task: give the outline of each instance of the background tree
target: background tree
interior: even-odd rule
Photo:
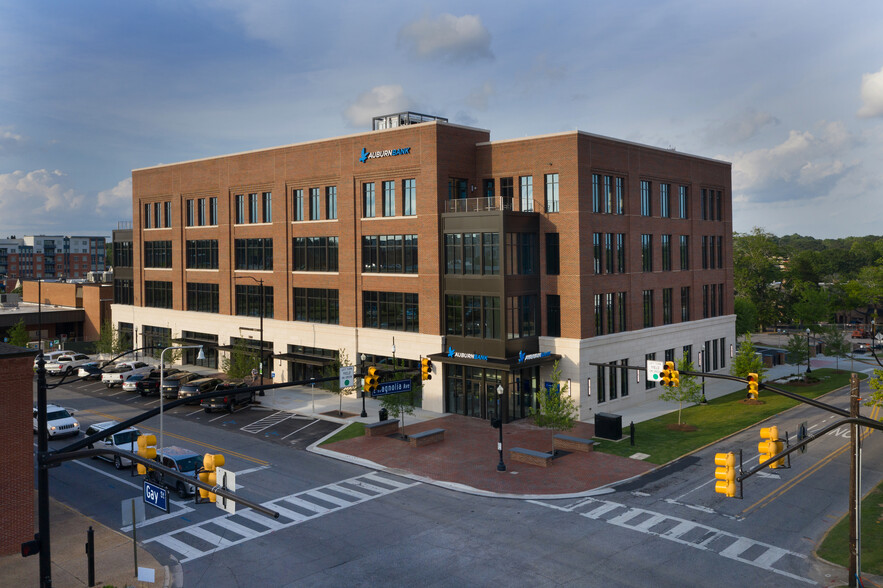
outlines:
[[[561,382],[561,372],[558,359],[553,363],[551,375],[552,384],[549,389],[542,388],[537,391],[538,408],[531,407],[530,412],[537,426],[558,430],[568,430],[572,428],[577,416],[577,411],[574,401],[569,393],[567,384]]]
[[[795,364],[797,367],[797,373],[800,374],[800,364],[808,360],[809,354],[807,344],[806,336],[802,334],[797,333],[790,336],[785,347],[788,355],[788,361]]]
[[[833,356],[837,359],[836,367],[839,371],[839,359],[846,356],[852,345],[844,339],[843,332],[836,325],[827,325],[818,328],[817,335],[824,345],[825,355],[829,356]]]
[[[30,339],[29,333],[26,327],[24,320],[20,319],[8,332],[9,344],[20,347],[26,347]]]
[[[757,310],[758,321],[762,327],[774,324],[778,318],[777,291],[770,286],[781,279],[781,271],[779,267],[779,251],[773,235],[765,232],[760,228],[755,227],[750,234],[734,234],[734,283],[737,296],[743,297],[751,301]]]
[[[681,416],[683,403],[699,403],[702,398],[702,386],[695,376],[680,375],[680,385],[677,387],[670,387],[664,386],[659,396],[661,400],[673,402],[678,402],[678,425],[682,425]],[[683,357],[676,363],[678,372],[695,371],[694,364]]]
[[[741,296],[737,296],[734,301],[734,308],[736,316],[736,320],[735,327],[737,336],[755,332],[757,328],[757,310],[753,303],[748,299]]]
[[[221,360],[221,370],[231,378],[243,379],[251,377],[251,370],[257,367],[259,363],[258,354],[256,353],[241,340],[237,340],[229,354]]]
[[[873,407],[874,406],[879,406],[883,407],[883,370],[879,369],[874,369],[873,375],[869,380],[869,384],[872,391],[865,397],[865,406]]]
[[[799,324],[804,325],[814,325],[819,323],[828,321],[831,317],[831,309],[828,293],[816,286],[807,283],[803,283],[796,289],[797,299],[792,306],[791,311],[791,315],[798,320]]]
[[[323,368],[322,372],[324,377],[331,377],[339,375],[341,367],[349,365],[348,355],[344,349],[339,349],[337,356],[333,363],[329,364]],[[342,409],[342,396],[346,395],[355,390],[355,383],[348,387],[340,388],[339,378],[323,383],[323,387],[338,395],[339,399],[339,416],[343,416]]]
[[[730,374],[740,378],[746,378],[749,373],[757,373],[761,381],[767,370],[763,364],[762,358],[757,354],[752,342],[750,335],[747,335],[740,344],[731,364]]]
[[[95,343],[95,349],[97,353],[107,355],[116,355],[125,350],[120,348],[121,344],[120,337],[113,327],[113,324],[109,319],[100,326],[99,339]]]

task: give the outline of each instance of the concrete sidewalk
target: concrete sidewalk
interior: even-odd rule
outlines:
[[[95,554],[95,586],[170,587],[172,583],[170,569],[161,565],[149,552],[138,546],[138,568],[150,568],[154,573],[154,583],[138,582],[135,571],[133,542],[131,538],[84,515],[56,500],[50,498],[51,542],[51,570],[53,586],[66,587],[88,586],[88,563],[85,548],[89,526],[94,530]],[[0,586],[39,586],[39,555],[24,558],[18,553],[0,557]]]

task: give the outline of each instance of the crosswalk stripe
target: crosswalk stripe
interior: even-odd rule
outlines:
[[[365,492],[360,492],[348,487],[338,485],[334,487],[335,491],[357,498],[361,500],[373,497],[373,495]]]
[[[608,512],[620,508],[620,505],[613,503],[605,503],[601,506],[596,508],[590,511],[582,513],[581,512],[582,516],[593,519],[597,519]]]
[[[237,512],[236,514],[242,517],[262,525],[275,529],[283,527],[284,525],[266,515],[257,512],[249,509],[245,509]]]
[[[152,540],[154,540],[184,556],[188,560],[192,558],[202,556],[203,552],[175,538],[168,535],[166,535]]]
[[[306,500],[292,497],[287,497],[283,499],[286,502],[315,513],[316,514],[322,514],[331,510],[327,508]]]
[[[313,490],[307,495],[316,497],[324,501],[341,506],[347,506],[352,505],[354,501],[347,500],[331,495],[327,492],[321,492],[317,490]],[[332,487],[335,489],[337,487]]]
[[[199,535],[193,535],[196,537],[211,544],[216,547],[226,547],[233,544],[234,542],[204,529],[200,529]]]
[[[243,537],[248,538],[252,538],[263,533],[239,524],[232,521],[228,518],[221,517],[211,521],[211,522]]]
[[[393,488],[402,488],[407,487],[411,484],[396,481],[380,476],[373,472],[365,475],[364,477],[382,485],[390,486]]]

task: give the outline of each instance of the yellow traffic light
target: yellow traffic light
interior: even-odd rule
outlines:
[[[675,371],[675,365],[673,361],[666,361],[664,368],[662,372],[662,386],[675,386],[674,382],[678,372]]]
[[[717,481],[715,484],[715,492],[723,494],[728,497],[734,497],[736,493],[735,475],[735,455],[731,452],[726,453],[719,453],[715,454],[715,465],[718,466],[715,470],[715,477]]]
[[[748,387],[748,394],[751,399],[757,400],[759,393],[758,386],[759,382],[759,378],[757,373],[747,373]]]
[[[671,373],[670,386],[673,387],[679,387],[680,382],[679,379],[679,373],[680,372],[675,369],[673,369]]]
[[[758,445],[758,451],[760,452],[759,463],[763,463],[782,451],[784,444],[778,437],[778,428],[775,426],[760,429],[760,435],[762,439],[766,439],[766,441],[761,441]],[[780,459],[768,465],[771,469],[775,469],[783,465],[785,459]]]
[[[376,367],[369,367],[367,371],[367,375],[364,377],[365,381],[364,388],[366,392],[371,393],[376,392],[379,384],[379,378],[378,371]]]
[[[155,459],[157,455],[156,446],[156,435],[140,435],[137,439],[138,450],[137,451],[137,455],[145,459]],[[137,464],[137,473],[144,476],[147,472],[147,467],[141,464]]]
[[[421,379],[424,381],[431,380],[432,376],[431,372],[432,370],[432,361],[428,358],[421,358]]]
[[[217,478],[216,469],[225,465],[225,457],[221,454],[208,454],[204,454],[203,467],[199,474],[199,480],[212,486],[217,486]],[[200,498],[204,499],[207,498],[212,503],[216,502],[217,496],[216,494],[200,488],[199,490]]]

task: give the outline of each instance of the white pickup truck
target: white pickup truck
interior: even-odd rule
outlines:
[[[111,388],[117,385],[121,385],[131,375],[143,373],[149,373],[155,369],[155,367],[139,361],[136,362],[121,362],[116,364],[112,367],[104,369],[101,379],[107,388]]]
[[[57,376],[64,375],[69,375],[77,371],[80,366],[93,361],[88,355],[82,354],[76,354],[71,351],[71,354],[59,356],[53,361],[46,363],[45,368],[48,374]]]

